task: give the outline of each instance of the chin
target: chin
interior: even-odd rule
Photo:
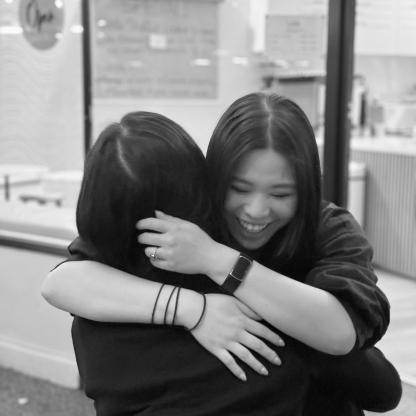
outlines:
[[[259,241],[249,241],[245,240],[243,241],[239,239],[237,240],[236,240],[240,246],[244,249],[249,250],[256,250],[260,249],[266,245],[269,240],[270,239],[267,239]]]

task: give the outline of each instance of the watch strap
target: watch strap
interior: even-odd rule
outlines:
[[[225,291],[231,294],[235,292],[235,291],[242,282],[246,276],[252,264],[253,260],[248,256],[242,253],[240,253],[238,258],[232,269],[221,286]]]

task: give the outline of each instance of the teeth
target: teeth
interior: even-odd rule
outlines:
[[[249,232],[253,233],[257,233],[260,232],[266,228],[268,224],[267,223],[263,224],[253,224],[239,219],[239,222],[243,228]]]

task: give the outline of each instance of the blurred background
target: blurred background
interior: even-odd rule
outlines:
[[[380,273],[380,284],[392,301],[392,328],[380,344],[384,352],[396,364],[405,383],[406,402],[399,415],[413,408],[413,388],[416,384],[416,22],[416,0],[247,0],[0,0],[0,367],[0,377],[16,380],[23,375],[74,391],[80,386],[70,338],[70,316],[51,307],[40,298],[39,287],[48,270],[65,258],[67,245],[76,235],[74,214],[85,155],[103,127],[130,111],[145,110],[163,113],[183,126],[205,151],[211,134],[220,115],[235,98],[252,91],[265,90],[288,96],[300,104],[311,121],[321,153],[325,197],[348,207],[363,227],[374,248],[374,262]],[[6,396],[17,406],[13,393]]]

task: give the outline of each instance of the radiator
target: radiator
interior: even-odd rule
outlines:
[[[416,156],[390,153],[351,150],[351,160],[364,162],[366,166],[366,190],[364,224],[365,231],[374,249],[374,263],[383,268],[416,279]]]

